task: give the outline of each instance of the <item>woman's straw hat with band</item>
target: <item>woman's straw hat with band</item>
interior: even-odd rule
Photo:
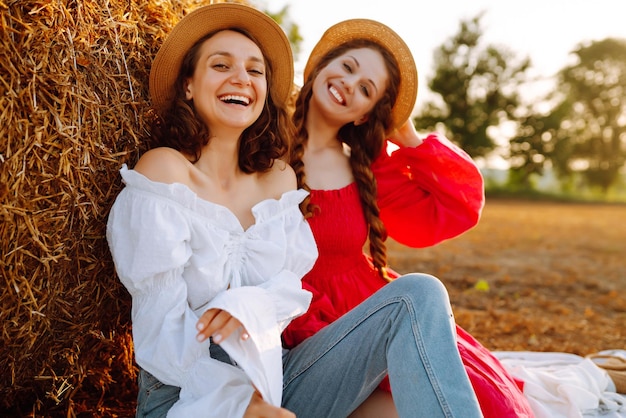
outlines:
[[[304,74],[305,81],[321,58],[341,44],[357,39],[363,39],[371,41],[380,45],[389,51],[395,58],[400,68],[401,78],[398,96],[392,111],[393,128],[398,128],[410,117],[414,107],[417,95],[418,78],[417,69],[412,55],[409,48],[400,36],[387,26],[377,21],[366,19],[353,19],[343,21],[334,25],[327,30],[314,48],[305,67]]]
[[[271,64],[272,73],[270,87],[279,99],[285,103],[291,92],[294,76],[293,56],[289,41],[281,27],[266,14],[249,6],[233,3],[215,3],[194,10],[180,20],[167,37],[157,54],[153,62],[150,73],[149,86],[152,104],[157,111],[162,111],[167,104],[174,96],[174,85],[184,58],[189,49],[199,40],[206,35],[222,30],[234,28],[242,29],[253,37],[260,43],[260,48],[265,57]]]

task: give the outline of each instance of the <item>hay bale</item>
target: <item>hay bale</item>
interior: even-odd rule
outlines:
[[[0,289],[0,322],[2,329],[0,357],[0,415],[75,416],[83,412],[104,417],[111,398],[122,404],[135,401],[135,371],[129,321],[130,299],[116,277],[105,238],[105,223],[111,205],[122,186],[118,170],[123,162],[132,165],[146,144],[148,74],[152,59],[167,33],[186,11],[198,6],[199,1],[169,0],[0,0],[0,203],[0,268],[3,284]]]

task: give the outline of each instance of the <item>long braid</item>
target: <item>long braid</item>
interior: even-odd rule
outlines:
[[[303,159],[304,153],[304,146],[308,139],[308,132],[305,126],[305,121],[308,110],[308,103],[312,93],[312,87],[311,83],[306,83],[303,87],[297,94],[293,119],[296,131],[293,143],[290,149],[290,156],[289,161],[296,175],[298,187],[306,190],[310,192],[310,188],[306,183],[306,178]],[[310,202],[310,196],[308,196],[300,203],[300,208],[305,218],[311,217],[315,209]]]
[[[363,150],[360,148],[351,148],[350,162],[355,180],[358,188],[364,216],[368,227],[369,250],[373,265],[378,271],[382,278],[389,280],[386,270],[387,264],[387,254],[385,241],[387,237],[387,232],[384,224],[380,218],[380,211],[377,202],[377,183],[371,168],[371,161]]]

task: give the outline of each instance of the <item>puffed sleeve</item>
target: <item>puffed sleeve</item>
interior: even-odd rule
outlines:
[[[374,162],[372,168],[378,184],[378,201],[381,217],[391,238],[405,245],[418,248],[430,246],[463,233],[477,224],[484,205],[484,185],[483,178],[477,166],[465,152],[442,135],[432,133],[417,147],[401,147],[390,155],[385,152]]]
[[[187,288],[182,276],[184,268],[191,254],[190,240],[190,226],[179,207],[166,203],[159,198],[127,186],[118,196],[110,212],[107,224],[107,238],[118,276],[132,297],[133,340],[136,362],[164,383],[181,387],[180,401],[176,404],[169,416],[191,416],[188,408],[204,406],[204,416],[242,416],[253,392],[253,387],[243,371],[234,367],[228,367],[210,357],[208,340],[200,344],[196,339],[196,324],[198,317],[191,309],[187,301]],[[202,395],[202,402],[189,404],[184,401]],[[223,402],[226,396],[232,401]]]

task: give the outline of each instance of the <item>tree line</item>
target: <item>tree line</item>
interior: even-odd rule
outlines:
[[[426,101],[413,121],[418,130],[442,130],[454,142],[475,158],[487,157],[498,150],[497,133],[508,132],[502,156],[510,165],[507,187],[522,190],[533,190],[536,179],[549,169],[554,173],[562,190],[584,187],[596,190],[606,196],[612,188],[618,185],[626,168],[626,39],[610,39],[582,42],[571,53],[576,59],[556,73],[554,87],[539,98],[527,99],[520,93],[537,81],[530,75],[531,61],[529,57],[520,57],[504,46],[483,45],[482,13],[473,18],[461,21],[458,31],[434,51],[434,74],[428,80],[428,87],[436,96]]]

